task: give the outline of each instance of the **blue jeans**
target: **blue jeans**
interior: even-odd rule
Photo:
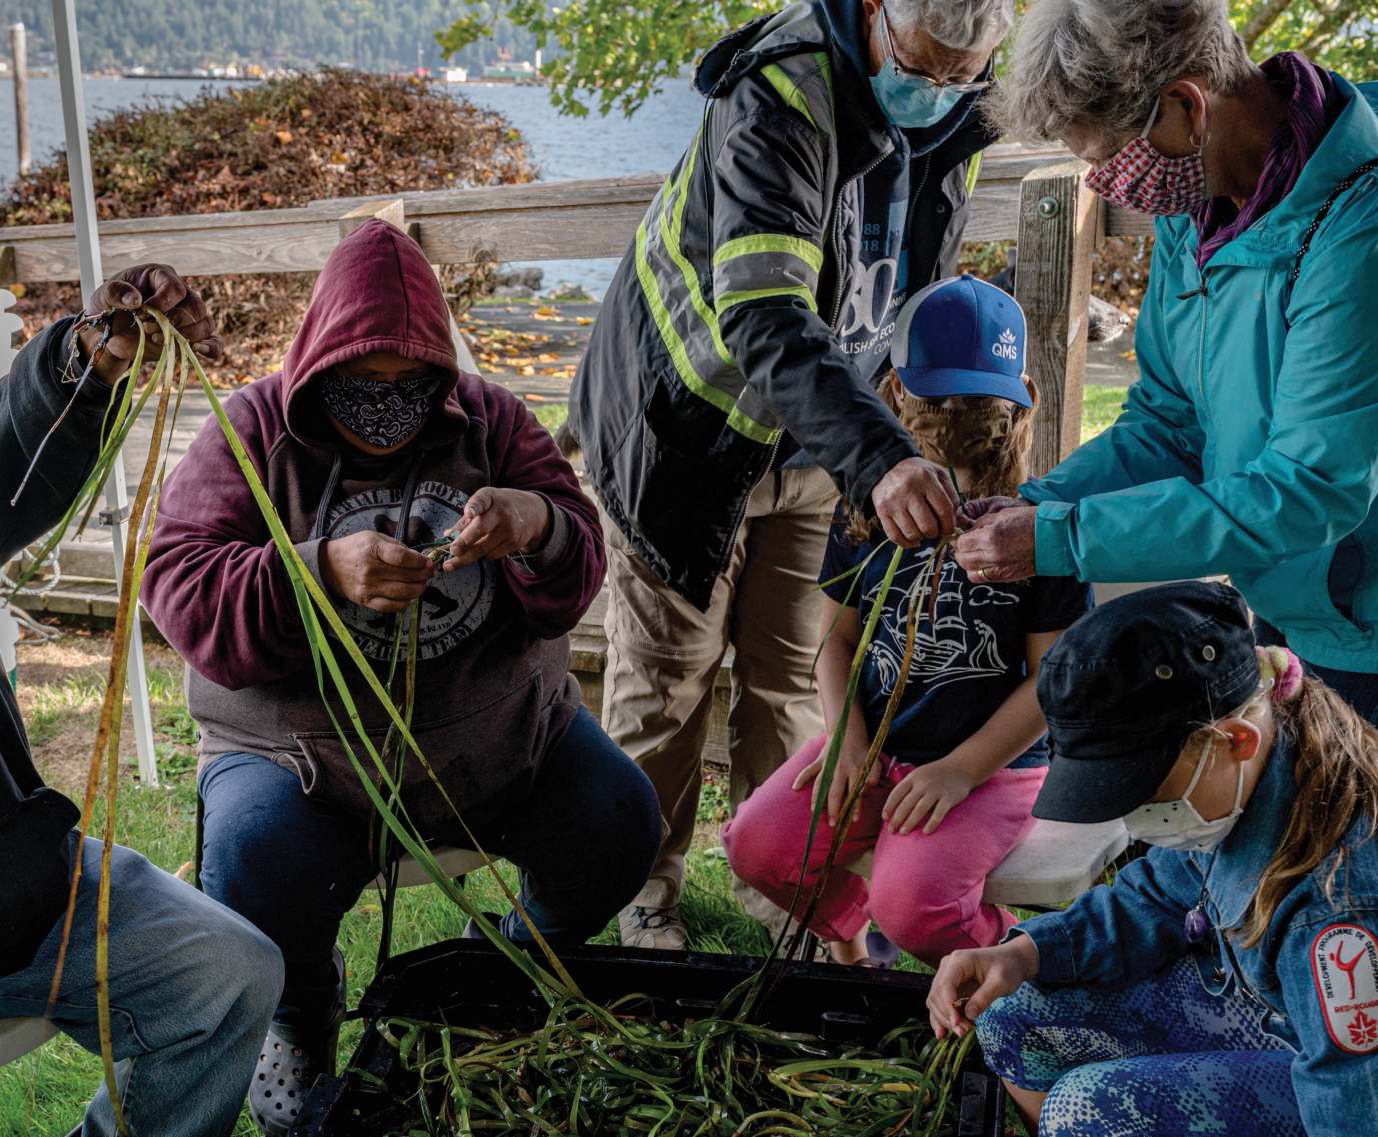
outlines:
[[[1228,1134],[1232,1137],[1306,1137],[1290,1077],[1295,1051],[1259,1027],[1259,1009],[1239,994],[1212,995],[1204,988],[1195,961],[1186,957],[1144,981],[1115,991],[1076,987],[1042,988],[1027,982],[1014,994],[996,1001],[977,1021],[977,1034],[988,1065],[1012,1085],[1047,1094],[1039,1120],[1039,1137],[1164,1137],[1193,1134]]]
[[[160,870],[137,853],[116,846],[111,859],[109,974],[113,1049],[124,1117],[131,1137],[221,1137],[230,1133],[240,1112],[259,1050],[282,985],[282,959],[274,945],[247,921]],[[99,1051],[94,974],[96,908],[102,845],[89,838],[82,847],[82,874],[54,1023],[88,1050]],[[60,919],[27,969],[0,979],[0,1018],[43,1016],[61,937]],[[110,1101],[103,1084],[86,1110],[82,1137],[110,1137],[115,1131]]]
[[[1302,663],[1307,674],[1319,679],[1338,693],[1364,718],[1371,723],[1378,725],[1378,673],[1342,671],[1313,664],[1303,659]],[[1255,623],[1256,639],[1260,646],[1287,646],[1285,637],[1280,630],[1263,620],[1256,618]]]
[[[281,949],[286,965],[286,982],[276,1021],[308,1028],[328,1018],[337,994],[331,955],[340,922],[378,872],[366,820],[305,795],[296,774],[257,754],[227,754],[207,764],[198,781],[204,809],[201,884],[207,893],[252,921]],[[597,933],[638,892],[648,875],[661,840],[660,809],[650,780],[610,740],[587,710],[582,708],[523,794],[505,796],[499,808],[467,820],[487,852],[517,864],[521,877],[521,900],[536,927],[552,942],[578,943]],[[530,937],[516,914],[508,913],[501,924],[504,934],[517,941]]]

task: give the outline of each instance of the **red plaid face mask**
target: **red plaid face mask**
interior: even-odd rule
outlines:
[[[1171,158],[1163,155],[1149,142],[1147,137],[1157,120],[1160,107],[1159,101],[1141,135],[1119,151],[1100,168],[1088,175],[1086,185],[1095,193],[1114,204],[1137,213],[1153,215],[1170,215],[1191,213],[1206,199],[1203,157],[1199,146],[1196,154],[1181,158]]]

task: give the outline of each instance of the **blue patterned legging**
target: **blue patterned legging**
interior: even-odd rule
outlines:
[[[1014,1086],[1048,1094],[1040,1116],[1039,1137],[1172,1137],[1210,1134],[1225,1137],[1305,1137],[1290,1077],[1293,1049],[1260,1029],[1258,1008],[1239,995],[1213,996],[1203,988],[1195,963],[1185,958],[1145,981],[1117,991],[1073,987],[1040,989],[1027,982],[1018,992],[993,1004],[978,1020],[977,1032],[989,1066]]]

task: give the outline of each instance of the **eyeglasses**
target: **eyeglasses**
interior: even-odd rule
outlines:
[[[910,67],[900,62],[894,46],[887,14],[883,3],[879,7],[882,33],[890,64],[898,74],[921,80],[941,89],[963,94],[981,93],[992,85],[992,80],[978,80],[967,82],[942,82],[921,69]]]

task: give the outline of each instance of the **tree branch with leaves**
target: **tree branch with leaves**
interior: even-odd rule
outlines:
[[[556,8],[542,0],[464,0],[465,13],[435,36],[447,59],[488,37],[501,20],[527,32],[550,57],[541,70],[551,85],[551,101],[561,113],[585,117],[593,109],[604,115],[616,110],[628,116],[724,34],[753,18],[779,10],[782,0],[709,0],[691,4],[680,0],[650,0],[634,5],[614,0],[572,0]],[[1378,77],[1378,35],[1367,34],[1378,19],[1378,0],[1230,0],[1232,18],[1256,60],[1282,50],[1297,49],[1356,80]],[[1022,14],[1029,0],[1020,0],[1017,6]]]

